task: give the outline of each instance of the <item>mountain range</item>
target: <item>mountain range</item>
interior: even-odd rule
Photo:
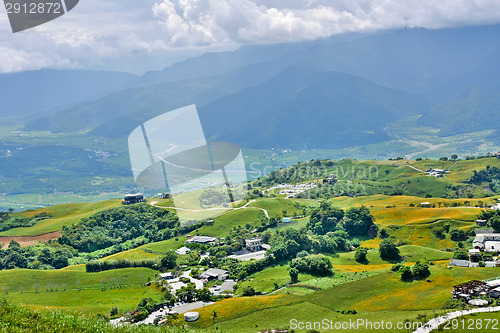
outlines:
[[[315,41],[277,45],[246,46],[232,52],[212,53],[184,61],[158,72],[150,72],[138,77],[124,73],[52,71],[50,80],[43,75],[45,71],[0,75],[0,87],[10,82],[6,105],[0,113],[4,116],[15,109],[19,115],[27,115],[25,130],[47,130],[53,132],[87,132],[91,135],[116,138],[125,137],[142,122],[170,110],[193,103],[197,105],[206,136],[211,140],[234,142],[246,147],[259,148],[284,147],[333,148],[350,147],[388,140],[385,130],[388,124],[408,116],[420,115],[419,125],[437,128],[441,137],[485,130],[497,130],[496,121],[500,104],[500,65],[497,59],[500,49],[500,25],[438,30],[406,29],[375,34],[351,34]],[[40,103],[22,100],[21,95],[37,86],[45,88],[36,92]],[[66,84],[70,78],[79,84]],[[491,138],[496,141],[498,136],[495,132]]]

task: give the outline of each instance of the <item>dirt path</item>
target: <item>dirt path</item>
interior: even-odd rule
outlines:
[[[427,172],[417,168],[413,166],[408,164],[407,166],[406,164],[406,166],[411,168],[415,170],[423,173],[427,173]]]
[[[227,213],[242,209],[249,208],[253,208],[262,210],[267,218],[269,219],[270,217],[268,212],[266,209],[258,207],[248,207],[248,205],[256,201],[255,199],[246,203],[244,206],[236,208],[229,209],[227,208],[211,208],[199,210],[188,209],[182,208],[172,207],[156,206],[157,201],[154,201],[149,204],[151,205],[160,208],[167,209],[171,209],[185,211],[189,211],[194,212],[212,210],[225,210],[219,214],[212,216],[212,218],[218,217]]]
[[[55,239],[61,236],[62,232],[60,231],[53,232],[34,236],[0,236],[0,243],[3,243],[3,249],[7,248],[11,240],[15,240],[17,242],[23,247],[31,245],[34,245],[39,242],[45,242],[49,240]]]

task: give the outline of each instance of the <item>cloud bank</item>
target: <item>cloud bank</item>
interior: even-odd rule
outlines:
[[[11,33],[5,12],[0,13],[0,53],[2,60],[0,72],[8,72],[48,67],[69,68],[106,68],[136,71],[146,70],[148,66],[165,64],[188,55],[214,49],[234,48],[238,45],[257,43],[273,43],[316,39],[346,32],[369,31],[407,27],[437,28],[500,23],[500,1],[493,0],[277,0],[107,0],[84,0],[68,14],[41,27],[15,34]]]

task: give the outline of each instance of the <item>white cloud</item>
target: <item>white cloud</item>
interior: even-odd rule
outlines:
[[[191,0],[164,0],[153,5],[153,12],[163,25],[167,34],[167,39],[174,45],[193,46],[211,43],[263,43],[312,39],[345,32],[385,29],[409,26],[414,27],[436,28],[465,25],[484,24],[500,22],[500,2],[496,0],[444,0],[440,1],[430,0],[357,0],[333,1],[311,0],[275,0],[271,1],[257,0],[213,0],[209,1]]]
[[[409,26],[431,28],[500,23],[500,1],[495,0],[268,0],[82,0],[70,13],[49,23],[21,33],[12,34],[5,12],[0,12],[0,50],[3,62],[0,66],[1,72],[53,67],[106,68],[137,72],[155,65],[166,64],[190,54],[198,54],[206,50],[230,48],[243,44],[308,40],[345,32],[378,30]]]

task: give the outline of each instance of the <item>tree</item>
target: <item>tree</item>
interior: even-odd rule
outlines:
[[[389,236],[389,234],[388,234],[386,229],[384,228],[382,228],[379,233],[379,237],[382,239],[390,237]]]
[[[304,258],[296,258],[291,261],[290,267],[296,268],[299,272],[303,273],[305,272],[325,276],[329,276],[333,275],[332,266],[330,260],[326,257],[322,255],[311,255]]]
[[[467,260],[469,258],[468,253],[468,251],[464,249],[459,249],[455,251],[453,257],[455,259]]]
[[[497,232],[500,232],[500,217],[497,213],[496,215],[492,216],[489,221],[490,226]]]
[[[35,293],[38,293],[38,289],[40,288],[40,284],[34,284],[33,287],[34,290],[35,288]]]
[[[164,297],[166,301],[167,305],[172,306],[176,303],[176,299],[174,295],[168,290],[166,290],[164,294]]]
[[[16,241],[15,240],[11,240],[8,246],[8,249],[19,249],[21,248],[20,244]]]
[[[184,286],[179,289],[176,293],[177,298],[181,301],[184,302],[189,303],[193,301],[197,296],[197,292],[195,288],[192,284],[188,284],[188,286]]]
[[[56,255],[52,262],[52,266],[56,269],[59,269],[65,267],[69,265],[68,260],[68,259],[64,254],[60,253],[61,254]]]
[[[413,277],[412,271],[410,267],[406,266],[401,266],[399,270],[399,271],[401,274],[401,280],[404,281],[410,281]]]
[[[354,236],[359,235],[366,236],[369,230],[374,224],[375,219],[366,206],[362,206],[358,208],[357,207],[351,208],[346,211],[345,215],[342,219],[342,224],[345,230],[350,236]]]
[[[113,308],[110,310],[110,317],[115,317],[118,313],[118,309],[115,305],[115,307],[111,307]]]
[[[294,284],[298,282],[298,277],[299,273],[298,269],[293,267],[289,267],[289,274],[291,279],[291,283]]]
[[[389,239],[383,239],[379,246],[380,257],[384,260],[398,260],[400,259],[400,255],[399,250]]]
[[[198,299],[204,302],[208,302],[211,301],[212,297],[212,294],[209,289],[205,287],[205,288],[198,290],[198,296],[197,294]]]
[[[254,296],[256,294],[255,289],[251,286],[247,286],[243,288],[242,296]]]
[[[162,257],[160,261],[160,267],[162,270],[166,270],[175,268],[176,266],[177,254],[173,251],[167,251],[165,255],[165,256]]]
[[[413,265],[412,270],[414,277],[421,279],[427,278],[431,274],[429,269],[429,265],[425,263],[418,261],[414,264],[416,265]]]
[[[310,230],[314,233],[319,235],[323,235],[331,231],[335,231],[339,222],[344,216],[344,211],[341,209],[335,208],[327,202],[322,202],[319,208],[313,210],[310,218],[307,224],[306,228]]]
[[[458,155],[457,154],[453,154],[452,156],[451,154],[451,159],[453,160],[457,160],[458,159]]]
[[[215,310],[214,309],[212,315],[213,319],[213,323],[214,322],[218,315],[217,311]]]
[[[368,249],[363,247],[360,247],[356,249],[355,256],[355,260],[360,263],[367,263],[367,255]]]
[[[6,269],[23,268],[28,268],[28,262],[25,256],[14,250],[13,250],[4,258],[4,262],[3,264]]]
[[[464,240],[467,238],[466,232],[465,234],[464,230],[453,227],[455,228],[451,228],[450,231],[451,240],[455,241],[459,241]]]
[[[444,228],[440,227],[435,227],[431,229],[432,233],[438,238],[442,239],[445,238],[444,232],[445,232]]]

